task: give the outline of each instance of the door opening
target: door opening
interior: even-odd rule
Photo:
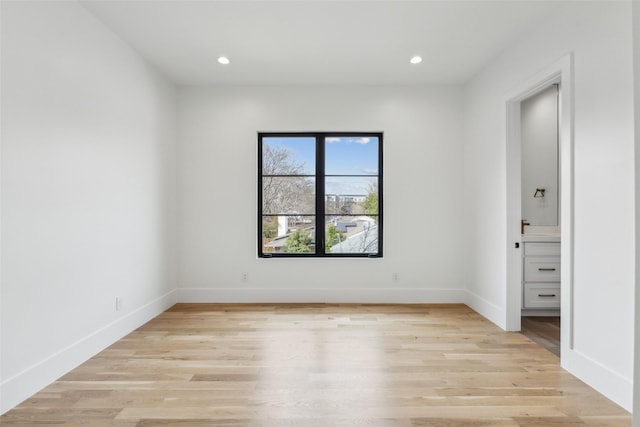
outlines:
[[[510,92],[506,98],[506,121],[507,241],[506,330],[520,331],[522,327],[522,316],[532,314],[561,316],[560,345],[562,354],[572,347],[572,323],[573,209],[572,187],[573,179],[572,92],[571,59],[569,55]],[[547,160],[546,166],[523,164],[540,154],[525,146],[530,118],[523,117],[523,110],[532,109],[533,100],[537,97],[551,96],[555,93],[557,106],[555,131],[557,138],[555,168],[552,148],[540,157]],[[534,125],[534,134],[541,129]],[[531,179],[527,167],[533,171]],[[558,185],[553,187],[554,180]]]

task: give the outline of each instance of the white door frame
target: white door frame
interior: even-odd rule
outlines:
[[[574,134],[573,105],[573,54],[567,54],[559,60],[521,84],[505,96],[506,114],[506,167],[507,189],[507,252],[506,329],[510,331],[519,331],[521,327],[521,308],[522,300],[521,281],[522,275],[521,248],[515,248],[515,243],[520,242],[521,200],[521,147],[520,124],[520,105],[523,100],[555,83],[559,83],[559,105],[560,203],[561,253],[561,355],[567,354],[566,350],[573,349],[573,214],[574,210],[573,195]]]

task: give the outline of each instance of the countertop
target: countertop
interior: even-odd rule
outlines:
[[[522,242],[560,242],[561,240],[560,234],[524,234],[520,236]]]

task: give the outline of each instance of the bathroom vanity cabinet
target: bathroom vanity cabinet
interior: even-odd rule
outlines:
[[[537,239],[531,237],[523,240],[522,263],[523,261],[522,276],[522,315],[535,316],[535,315],[546,316],[559,315],[560,311],[560,241],[551,239]]]

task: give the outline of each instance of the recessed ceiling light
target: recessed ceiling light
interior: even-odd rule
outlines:
[[[220,56],[217,60],[220,64],[227,65],[231,62],[230,61],[227,57],[223,56]]]
[[[410,63],[413,64],[418,64],[422,62],[422,58],[423,57],[415,55],[417,56],[413,56],[410,60]]]

